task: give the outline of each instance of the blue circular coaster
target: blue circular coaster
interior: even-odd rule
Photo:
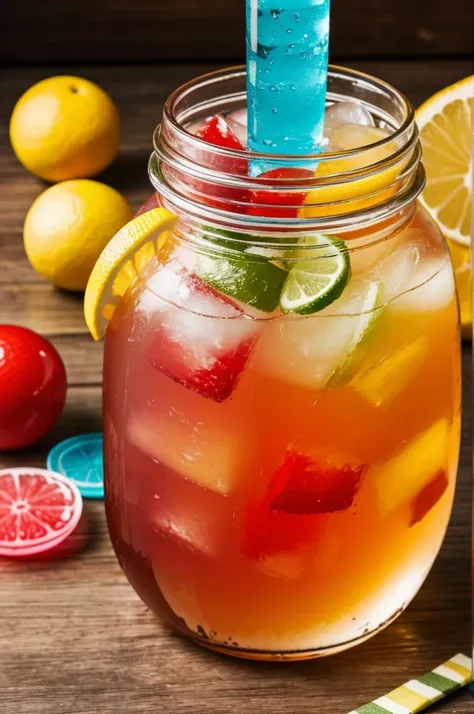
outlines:
[[[76,484],[83,497],[99,499],[104,498],[103,473],[103,441],[101,433],[89,433],[69,438],[59,443],[52,448],[47,457],[47,468],[66,476]]]

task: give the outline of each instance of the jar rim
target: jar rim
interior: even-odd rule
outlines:
[[[192,219],[218,226],[231,226],[240,231],[282,229],[321,232],[344,232],[372,226],[385,217],[397,215],[414,201],[424,187],[425,175],[420,161],[421,149],[413,106],[403,94],[384,81],[357,70],[330,65],[328,72],[328,103],[353,99],[366,107],[377,121],[379,129],[389,127],[390,133],[374,143],[350,150],[307,155],[271,154],[215,146],[194,135],[186,127],[213,114],[226,113],[244,106],[246,101],[246,70],[241,66],[218,70],[193,79],[177,88],[165,103],[162,123],[154,130],[154,151],[149,164],[150,179],[169,209]],[[253,174],[248,168],[252,163],[278,168],[311,168],[307,178],[287,178],[266,184],[262,173]],[[262,191],[273,193],[284,192],[290,202],[276,215],[269,215],[268,211],[248,210],[250,201],[256,210],[266,206],[249,198]],[[222,194],[230,199],[215,199]]]
[[[397,141],[413,124],[415,119],[415,112],[412,104],[404,94],[385,81],[363,72],[337,65],[328,64],[328,77],[353,78],[363,85],[377,86],[380,92],[397,99],[403,107],[406,114],[405,118],[397,129],[391,134],[370,145],[339,152],[326,152],[322,155],[318,153],[301,155],[295,154],[269,154],[251,151],[247,149],[241,150],[213,146],[213,153],[224,157],[241,159],[242,157],[264,163],[272,162],[289,164],[292,162],[301,163],[302,160],[310,162],[333,161],[358,156],[364,153],[368,148],[372,149],[385,146]],[[178,101],[190,93],[198,90],[207,84],[226,80],[232,77],[246,79],[246,69],[244,65],[235,66],[212,71],[188,81],[175,89],[165,102],[163,110],[164,116],[177,133],[185,137],[187,141],[198,146],[209,148],[209,144],[202,139],[188,132],[176,118],[176,108]],[[155,135],[159,128],[159,124],[155,130]]]

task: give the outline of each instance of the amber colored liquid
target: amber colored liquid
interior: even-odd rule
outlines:
[[[382,310],[350,378],[315,390],[298,376],[298,363],[281,353],[290,343],[280,328],[289,318],[282,316],[264,323],[257,343],[230,398],[218,403],[184,387],[151,365],[147,357],[154,335],[153,294],[140,282],[122,303],[107,334],[104,377],[104,415],[107,513],[112,540],[126,575],[149,606],[175,628],[202,643],[241,656],[292,658],[314,656],[340,650],[369,636],[391,621],[412,599],[425,579],[443,540],[452,507],[459,443],[460,377],[457,307],[451,270],[430,224],[416,219],[403,238],[409,244],[415,231],[427,254],[440,256],[439,286],[429,281],[392,301]],[[349,506],[325,513],[278,512],[268,508],[267,494],[281,465],[295,452],[317,463],[343,464],[362,473],[355,496]],[[387,381],[363,377],[385,360],[393,372]],[[439,456],[426,454],[436,452],[424,435],[446,433]],[[328,341],[339,321],[356,318],[336,315],[312,320],[326,320]],[[201,317],[203,333],[212,328],[209,321],[220,318]]]

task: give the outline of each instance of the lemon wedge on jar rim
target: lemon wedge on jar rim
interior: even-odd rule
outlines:
[[[423,161],[427,176],[427,183],[420,200],[422,204],[437,222],[446,238],[453,262],[461,311],[462,332],[464,337],[471,337],[472,323],[472,278],[470,253],[473,180],[473,138],[474,74],[440,91],[425,102],[417,111],[416,115],[423,151]]]
[[[157,254],[167,241],[177,220],[176,216],[163,208],[156,208],[135,218],[124,226],[111,240],[101,254],[91,273],[86,289],[84,301],[84,313],[86,322],[93,338],[99,340],[104,334],[118,304],[136,277]]]

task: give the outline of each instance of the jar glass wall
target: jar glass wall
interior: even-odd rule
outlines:
[[[113,543],[127,577],[145,602],[171,626],[201,644],[238,656],[265,659],[297,659],[329,654],[357,644],[387,625],[406,607],[423,583],[443,540],[452,505],[459,447],[460,389],[458,314],[451,264],[440,231],[415,200],[424,183],[413,111],[404,97],[383,82],[347,69],[330,69],[328,102],[354,98],[369,110],[377,126],[391,133],[370,146],[314,157],[268,157],[210,146],[188,131],[190,125],[218,112],[224,115],[245,105],[245,74],[238,69],[202,77],[178,90],[168,100],[150,164],[150,178],[163,204],[178,220],[117,308],[107,332],[104,371],[104,424],[107,516]],[[258,175],[263,166],[291,168],[275,181]]]

